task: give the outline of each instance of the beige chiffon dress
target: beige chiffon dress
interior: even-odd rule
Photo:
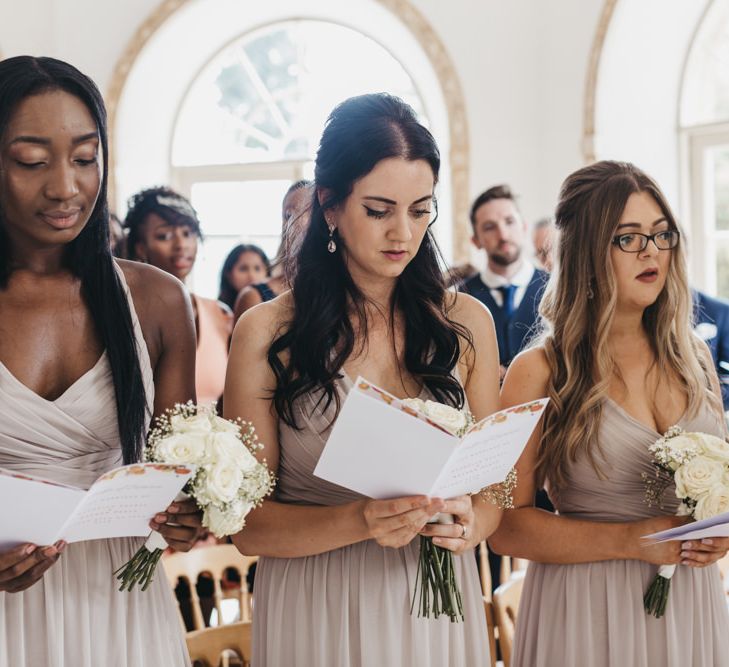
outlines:
[[[679,565],[672,579],[670,596],[665,615],[658,620],[643,610],[643,594],[657,573],[657,566],[637,560],[613,560],[569,565],[534,563],[529,564],[517,617],[513,667],[716,667],[729,665],[729,613],[717,565],[697,569]],[[659,434],[633,418],[611,399],[604,403],[602,423],[598,437],[602,449],[601,467],[607,478],[602,480],[584,457],[572,464],[564,490],[554,499],[557,510],[564,516],[600,522],[626,522],[663,514],[674,514],[678,505],[673,484],[665,491],[663,509],[645,504],[645,485],[641,475],[653,471],[648,447],[659,438]],[[718,416],[705,404],[695,418],[681,420],[678,424],[687,431],[701,431],[725,437],[725,428]]]
[[[190,664],[175,600],[161,569],[147,591],[119,592],[113,572],[126,562],[143,543],[144,538],[121,538],[69,544],[59,559],[36,584],[20,593],[0,593],[0,667],[98,667],[102,665],[138,667],[178,667]],[[104,472],[122,464],[115,397],[110,366],[105,352],[95,365],[53,402],[42,398],[20,382],[0,362],[0,467],[87,489]],[[150,408],[154,397],[153,375],[144,338],[127,289],[142,373]]]
[[[445,617],[426,619],[409,614],[419,553],[419,537],[400,549],[380,547],[373,539],[317,555],[297,558],[260,558],[255,578],[253,628],[253,667],[484,667],[490,664],[480,583],[473,553],[455,557],[456,570],[463,597],[465,622],[452,623]],[[358,494],[315,477],[313,471],[329,436],[334,406],[323,413],[318,394],[302,396],[296,407],[301,431],[279,422],[280,461],[278,474],[277,501],[305,505],[335,506],[362,499]],[[352,382],[346,377],[336,383],[343,401]]]

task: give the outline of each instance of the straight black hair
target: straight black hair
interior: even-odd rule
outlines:
[[[129,463],[141,460],[145,439],[147,405],[131,313],[125,290],[113,261],[109,241],[109,214],[107,200],[108,158],[107,118],[102,96],[93,81],[68,63],[48,57],[19,56],[0,61],[0,141],[4,140],[8,125],[19,104],[29,97],[52,91],[63,91],[83,101],[96,123],[102,148],[103,171],[99,195],[88,222],[76,239],[69,243],[64,252],[64,264],[81,282],[81,292],[106,352],[112,372],[123,461]],[[0,191],[0,288],[6,288],[13,269],[11,251],[7,235]]]
[[[333,401],[339,406],[334,380],[343,377],[340,371],[354,349],[355,333],[349,314],[354,312],[362,334],[366,338],[366,299],[349,274],[343,254],[343,241],[335,231],[334,238],[339,249],[335,253],[328,252],[329,234],[324,212],[341,203],[351,194],[354,182],[369,173],[383,159],[398,157],[411,161],[424,160],[430,165],[436,183],[440,165],[440,155],[433,136],[418,120],[413,110],[399,98],[381,93],[350,98],[335,108],[326,124],[316,158],[315,183],[317,191],[329,195],[322,205],[314,194],[310,222],[297,259],[298,268],[293,286],[294,313],[288,328],[273,342],[268,351],[268,360],[277,380],[272,400],[278,414],[285,423],[298,428],[294,403],[297,398],[312,390],[323,390],[320,399],[326,410]],[[459,336],[472,345],[471,333],[448,318],[447,290],[441,272],[441,259],[434,239],[428,229],[417,253],[397,280],[391,305],[391,316],[398,309],[404,314],[405,334],[404,362],[408,371],[421,380],[438,400],[462,408],[465,393],[453,373],[460,354]],[[288,361],[281,361],[288,351]]]

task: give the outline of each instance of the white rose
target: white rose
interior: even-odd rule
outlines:
[[[729,488],[722,484],[717,484],[706,493],[699,498],[694,513],[694,517],[699,520],[710,518],[723,513],[729,511]]]
[[[710,457],[715,458],[723,462],[729,462],[729,444],[724,439],[708,434],[703,433],[701,434],[697,434],[701,449],[703,453]]]
[[[204,527],[208,528],[216,537],[220,538],[237,533],[242,529],[245,524],[245,517],[252,508],[253,504],[240,500],[236,500],[223,508],[216,505],[210,505],[205,509],[202,522]]]
[[[187,417],[179,415],[175,415],[171,417],[170,422],[172,432],[180,434],[187,433],[207,434],[213,430],[210,415],[205,411],[201,410],[198,414]]]
[[[211,466],[207,470],[204,488],[202,491],[209,501],[215,503],[228,503],[237,497],[241,485],[242,477],[242,472],[236,463],[229,459],[224,459]]]
[[[699,454],[678,468],[675,473],[674,479],[676,487],[676,497],[681,498],[697,498],[715,485],[721,483],[724,473],[724,467],[716,461]]]
[[[425,413],[426,409],[426,404],[422,399],[416,398],[407,398],[402,400],[402,404],[405,406],[422,413]]]
[[[214,431],[219,432],[226,432],[236,434],[240,433],[240,428],[238,424],[229,420],[223,418],[217,415],[213,415],[210,420]]]
[[[202,435],[191,433],[186,433],[182,434],[173,434],[160,439],[154,444],[154,458],[162,462],[175,464],[179,463],[198,464],[203,460],[205,453],[205,439]]]
[[[432,420],[453,434],[458,434],[464,430],[468,425],[468,419],[466,414],[462,411],[444,404],[428,400],[425,403],[425,415]]]
[[[235,463],[243,472],[250,470],[257,464],[257,460],[240,439],[233,432],[219,432],[211,434],[208,438],[208,456],[210,461],[214,464],[222,460],[228,460]]]

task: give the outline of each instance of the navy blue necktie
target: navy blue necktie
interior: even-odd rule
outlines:
[[[511,318],[515,310],[514,303],[514,299],[517,286],[512,284],[509,284],[498,288],[498,289],[502,296],[502,308],[507,319]]]

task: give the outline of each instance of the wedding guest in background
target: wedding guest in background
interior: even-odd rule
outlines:
[[[534,247],[535,261],[538,268],[550,273],[553,268],[553,249],[555,242],[555,236],[556,232],[553,219],[550,217],[540,218],[533,226],[532,233],[532,242]]]
[[[485,252],[486,266],[483,271],[467,280],[462,290],[483,302],[489,309],[494,319],[498,341],[500,361],[503,374],[511,361],[523,347],[535,329],[538,318],[538,305],[548,276],[545,272],[535,268],[525,256],[524,249],[527,236],[527,227],[516,204],[515,198],[508,185],[497,185],[487,190],[477,197],[472,206],[470,214],[474,245]]]
[[[520,458],[515,503],[490,541],[497,551],[531,560],[519,606],[512,666],[518,667],[630,665],[634,667],[725,665],[729,659],[729,616],[716,562],[727,553],[728,537],[649,544],[640,537],[686,522],[687,518],[674,516],[679,502],[672,482],[657,506],[646,503],[644,475],[654,475],[650,446],[671,426],[727,437],[716,373],[707,347],[690,331],[691,302],[679,228],[661,191],[647,175],[628,163],[598,162],[569,175],[562,187],[555,220],[559,233],[556,268],[540,306],[546,330],[539,344],[518,356],[510,367],[502,388],[502,408],[549,395],[545,419]],[[655,618],[644,611],[643,596],[661,564],[680,564],[672,579],[670,596],[664,617]],[[532,507],[534,489],[545,483],[560,514],[547,513]]]
[[[128,233],[127,245],[130,259],[148,263],[169,273],[184,283],[193,269],[202,233],[197,214],[187,199],[168,187],[155,187],[139,192],[130,198],[125,223]],[[199,404],[209,404],[217,401],[223,393],[229,341],[232,329],[232,317],[227,307],[218,301],[191,294],[197,335],[195,382],[197,396]]]
[[[291,185],[282,201],[282,232],[281,241],[267,281],[253,284],[243,289],[239,294],[234,306],[234,318],[236,322],[243,313],[254,306],[272,299],[289,289],[295,270],[296,256],[309,220],[313,192],[311,180],[299,180]]]
[[[729,412],[729,301],[716,297],[712,297],[697,290],[692,290],[694,310],[694,321],[695,333],[706,343],[709,348],[720,382],[724,410]]]
[[[221,271],[220,280],[219,301],[226,304],[232,311],[234,307],[236,298],[239,292],[249,285],[259,283],[270,276],[270,262],[264,251],[256,245],[248,244],[240,244],[233,248],[226,258]]]
[[[101,95],[92,81],[71,66],[55,59],[23,56],[0,61],[0,392],[0,467],[85,489],[103,472],[141,459],[150,416],[194,397],[194,330],[189,299],[179,283],[157,269],[111,257],[107,199],[108,150],[105,111]],[[120,592],[113,572],[136,552],[144,538],[114,538],[66,544],[26,544],[0,551],[0,665],[190,665],[179,621],[165,576],[157,576],[147,591]],[[188,550],[200,534],[200,519],[193,502],[175,503],[150,523],[176,549]]]
[[[472,241],[476,247],[485,252],[486,268],[466,281],[462,289],[485,304],[494,318],[498,343],[502,379],[510,362],[527,343],[538,328],[538,307],[548,274],[532,265],[525,256],[524,249],[527,237],[527,227],[516,204],[515,197],[508,185],[498,185],[488,189],[478,196],[471,207]],[[502,557],[490,550],[488,555],[492,585],[495,590],[501,583]],[[539,489],[537,495],[539,507],[551,511],[552,505],[543,490]]]
[[[501,511],[478,495],[447,499],[422,497],[370,500],[312,475],[354,377],[362,375],[397,396],[430,398],[455,406],[468,406],[478,420],[495,410],[498,400],[498,356],[492,320],[485,308],[467,295],[446,291],[438,263],[435,244],[429,229],[435,214],[433,193],[441,160],[434,140],[404,101],[381,93],[347,99],[332,112],[322,136],[315,167],[316,193],[292,291],[244,314],[234,333],[225,391],[225,415],[252,421],[264,446],[261,454],[278,474],[276,494],[249,515],[245,529],[232,539],[243,553],[261,554],[254,589],[253,663],[261,665],[351,665],[457,666],[489,664],[483,605],[473,548],[497,527]],[[419,556],[419,532],[435,537],[436,544],[469,557],[453,559],[463,595],[465,622],[420,618],[409,612]],[[425,524],[438,511],[455,515],[453,525]]]

